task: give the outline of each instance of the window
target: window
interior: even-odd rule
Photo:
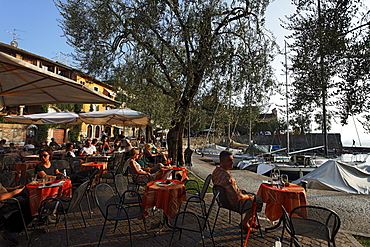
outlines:
[[[101,130],[100,132],[100,126],[96,126],[95,131],[95,138],[99,138],[100,134]]]
[[[97,91],[98,93],[99,89],[99,88],[95,86],[94,87],[94,91]]]
[[[87,137],[90,138],[92,137],[92,126],[90,125],[88,125],[87,130]]]

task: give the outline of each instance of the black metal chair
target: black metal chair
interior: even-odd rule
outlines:
[[[16,179],[18,175],[18,172],[14,171],[13,171],[1,174],[0,175],[0,183],[5,187],[14,187],[12,186],[16,185]]]
[[[186,211],[187,207],[189,203],[200,203],[200,204],[202,208],[202,212],[206,213],[205,212],[205,208],[203,208],[203,204],[201,203],[204,198],[209,187],[212,176],[210,173],[206,178],[203,185],[202,190],[199,191],[199,186],[198,182],[195,180],[188,180],[185,182],[185,186],[186,185],[190,183],[193,183],[197,185],[198,185],[197,188],[195,188],[187,189],[187,198],[188,198],[185,205],[184,211]],[[190,191],[194,191],[197,193],[188,193]]]
[[[339,216],[334,211],[327,208],[316,206],[306,205],[297,207],[291,210],[290,215],[291,226],[292,226],[291,242],[293,241],[295,236],[297,235],[324,240],[328,242],[328,247],[332,242],[335,247],[335,237],[339,230],[341,222]]]
[[[281,207],[283,213],[282,218],[283,226],[281,238],[281,242],[283,243],[283,239],[285,230],[289,233],[291,239],[290,246],[292,246],[292,240],[295,246],[296,247],[301,247],[301,246],[298,241],[298,240],[294,235],[292,223],[290,220],[289,216],[286,210],[282,204]]]
[[[231,212],[235,212],[239,214],[241,219],[240,221],[241,223],[243,219],[243,215],[247,212],[251,210],[254,210],[252,205],[250,208],[249,208],[244,205],[250,201],[246,200],[240,205],[239,205],[235,203],[231,203],[228,198],[227,193],[224,187],[218,185],[214,185],[213,188],[213,192],[214,194],[218,192],[219,192],[219,196],[217,200],[218,205],[218,209],[214,223],[213,230],[211,231],[214,231],[215,225],[216,225],[220,209],[223,208],[229,210],[229,223],[231,223]],[[256,210],[254,213],[254,217],[255,217],[257,221],[257,225],[260,226],[259,220]],[[240,230],[241,240],[241,246],[243,246],[243,229]],[[261,227],[259,227],[258,226],[261,237],[263,237]],[[247,194],[251,194],[255,195],[253,193],[249,193]]]
[[[132,204],[127,206],[120,203],[119,202],[120,199],[115,195],[112,188],[108,184],[102,183],[97,185],[95,189],[95,199],[98,206],[104,218],[104,222],[98,245],[99,247],[102,238],[107,221],[116,221],[114,231],[117,225],[118,221],[123,220],[127,220],[128,224],[130,239],[130,243],[132,247],[132,240],[131,225],[130,220],[142,216],[145,211],[141,204],[141,199],[138,204]],[[123,201],[127,193],[136,193],[139,199],[141,195],[134,191],[126,191],[123,195]],[[141,218],[143,218],[144,227],[146,232],[145,216]]]
[[[73,191],[72,198],[68,197],[46,198],[48,199],[43,200],[39,208],[38,213],[38,218],[37,222],[44,222],[43,219],[51,216],[56,215],[57,217],[55,224],[56,224],[60,221],[60,217],[63,216],[65,225],[66,233],[67,247],[69,244],[69,239],[67,223],[67,214],[78,205],[82,219],[86,228],[86,222],[82,210],[81,203],[82,199],[87,191],[88,186],[90,181],[86,181]],[[35,223],[33,228],[34,228],[40,224]],[[32,236],[28,244],[30,245],[32,238]],[[69,189],[73,189],[72,187]]]
[[[22,221],[23,226],[26,236],[27,239],[29,239],[27,228],[21,206],[17,198],[11,197],[13,198],[10,198],[3,200],[0,202],[3,206],[4,207],[10,206],[14,208],[14,209],[8,212],[2,214],[2,215],[4,218],[8,218],[11,214],[19,212],[18,213],[20,214]],[[15,208],[14,206],[15,204]]]
[[[139,199],[136,195],[136,193],[133,193],[133,195],[131,197],[130,194],[125,194],[125,192],[131,188],[127,177],[126,177],[122,174],[116,174],[114,178],[114,182],[117,193],[119,195],[121,204],[132,204],[139,203]],[[124,199],[123,195],[126,195]]]
[[[108,164],[106,172],[102,174],[100,178],[105,180],[106,183],[108,179],[114,179],[114,176],[117,174],[123,173],[124,165],[125,163],[124,158],[124,154],[116,154],[111,164]]]
[[[219,195],[219,192],[216,192],[214,195],[210,205],[205,215],[202,208],[202,215],[199,215],[193,212],[187,211],[183,211],[176,214],[169,221],[169,226],[173,229],[169,246],[173,246],[172,245],[174,234],[176,230],[180,230],[179,240],[181,239],[181,235],[183,230],[195,232],[199,232],[202,240],[203,246],[205,246],[204,239],[204,232],[206,229],[208,227],[212,241],[214,247],[215,245],[213,236],[213,232],[208,221],[215,203]],[[199,203],[203,204],[203,208],[205,208],[205,202],[202,198]]]

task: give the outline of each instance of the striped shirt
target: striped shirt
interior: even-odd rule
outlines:
[[[219,185],[226,189],[229,201],[237,201],[239,196],[239,195],[243,194],[241,189],[239,189],[238,184],[237,186],[236,181],[229,172],[223,168],[219,166],[217,166],[213,172],[212,175],[212,181],[214,185]]]

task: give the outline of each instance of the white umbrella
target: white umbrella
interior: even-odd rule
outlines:
[[[89,103],[107,103],[111,104],[118,103],[112,99],[85,86],[75,81],[43,69],[1,52],[0,53],[0,106],[38,105],[43,104],[70,103],[88,104]]]
[[[78,114],[72,112],[64,111],[62,112],[43,113],[37,114],[33,114],[18,116],[6,116],[5,115],[4,120],[8,122],[14,122],[28,124],[76,124],[81,124],[82,121],[79,118]]]
[[[92,112],[86,113],[80,113],[79,115],[81,120],[86,123],[90,124],[101,125],[113,125],[136,126],[144,126],[148,124],[149,118],[148,116],[140,112],[127,108],[118,108],[120,109],[115,109],[99,111]]]

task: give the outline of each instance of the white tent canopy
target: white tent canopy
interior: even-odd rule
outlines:
[[[318,168],[299,179],[292,182],[292,183],[297,184],[304,180],[308,182],[307,187],[313,189],[335,190],[349,193],[364,194],[370,194],[370,172],[366,171],[366,169],[346,164],[342,162],[333,160],[329,160]]]
[[[14,122],[28,124],[77,124],[75,125],[83,123],[82,122],[79,118],[78,114],[72,112],[64,111],[62,112],[56,112],[46,113],[34,114],[18,116],[6,116],[5,115],[4,120],[8,122]]]
[[[0,106],[38,105],[43,104],[70,103],[77,103],[81,104],[88,103],[108,103],[113,104],[118,102],[75,81],[48,71],[16,58],[1,52],[0,53]]]
[[[127,108],[118,108],[120,109],[115,109],[99,111],[84,113],[79,114],[81,120],[87,124],[104,125],[108,125],[135,126],[144,126],[148,124],[149,120],[148,116],[140,112]]]

